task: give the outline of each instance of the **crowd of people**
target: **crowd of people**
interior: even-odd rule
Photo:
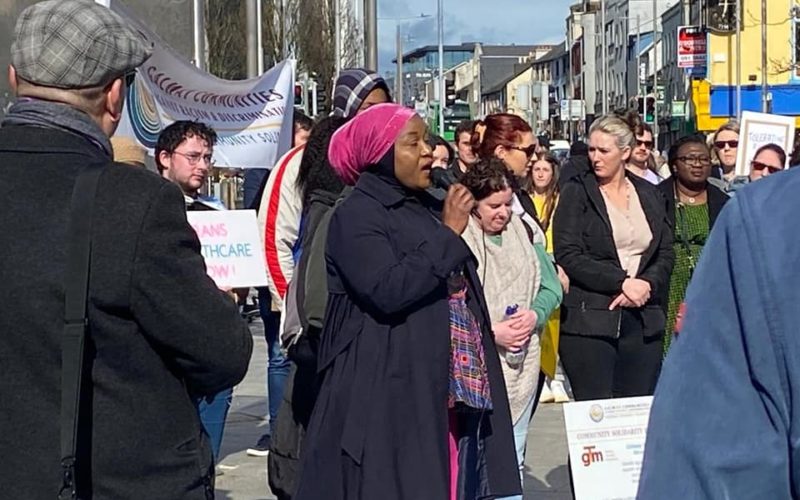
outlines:
[[[268,430],[247,453],[268,458],[268,485],[279,499],[521,499],[528,429],[539,403],[656,395],[641,489],[642,498],[673,498],[675,473],[687,498],[770,491],[770,498],[790,495],[789,465],[795,449],[791,412],[794,308],[780,264],[792,272],[793,244],[781,238],[796,225],[793,211],[775,201],[791,196],[795,175],[782,183],[760,181],[786,168],[787,152],[773,143],[760,148],[746,169],[737,169],[738,124],[728,122],[709,138],[690,134],[671,145],[665,159],[656,153],[653,132],[636,114],[614,113],[595,120],[564,163],[550,154],[527,122],[513,114],[499,113],[458,125],[454,146],[433,134],[415,111],[393,103],[387,83],[373,71],[345,68],[336,79],[332,115],[317,122],[297,113],[292,146],[270,171],[250,170],[245,177],[245,206],[257,211],[269,284],[257,292],[267,349]],[[151,55],[151,45],[114,13],[90,1],[44,1],[25,10],[16,29],[9,78],[18,98],[0,127],[0,168],[4,168],[6,215],[0,222],[4,240],[0,358],[3,366],[0,447],[8,459],[0,477],[10,498],[213,498],[217,463],[234,386],[244,378],[252,352],[252,337],[238,307],[248,290],[220,290],[206,274],[197,237],[186,221],[186,211],[226,209],[219,200],[201,193],[211,170],[217,133],[206,124],[180,120],[162,130],[154,152],[158,175],[145,171],[143,149],[115,135],[131,73]],[[72,32],[68,53],[52,54],[64,32]],[[96,171],[97,193],[79,191]],[[684,413],[687,403],[716,411]],[[759,224],[763,216],[783,223],[779,228]],[[715,412],[738,413],[733,421]],[[84,258],[86,273],[73,269]]]

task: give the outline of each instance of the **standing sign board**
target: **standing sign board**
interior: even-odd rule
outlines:
[[[636,499],[643,458],[646,434],[652,400],[652,396],[614,399],[569,403],[564,406],[564,412],[570,459],[576,500],[603,500]]]
[[[266,269],[254,210],[243,210],[196,211],[187,212],[188,221],[197,234],[201,244],[201,252],[205,260],[208,274],[220,288],[239,288],[267,286]]]
[[[740,176],[749,175],[750,171],[750,163],[753,159],[757,150],[762,146],[773,143],[782,147],[789,157],[793,149],[795,130],[795,121],[794,117],[783,116],[744,111],[742,115],[736,170],[736,175]]]

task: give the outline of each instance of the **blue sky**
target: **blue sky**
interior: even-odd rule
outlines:
[[[490,44],[522,44],[555,43],[564,40],[566,27],[565,20],[569,12],[569,6],[579,0],[444,0],[445,44],[458,44],[462,42],[480,42]],[[436,20],[437,0],[378,0],[378,18],[391,18],[417,16],[428,13],[432,18],[410,21],[402,21],[404,38],[411,37],[410,41],[404,40],[405,52],[412,48],[437,43]],[[379,60],[381,72],[391,69],[391,62],[395,53],[395,21],[381,19],[378,25],[379,35]]]

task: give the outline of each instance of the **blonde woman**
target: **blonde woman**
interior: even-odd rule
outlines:
[[[738,120],[731,120],[720,127],[714,134],[711,143],[713,153],[712,158],[717,166],[714,170],[713,168],[711,178],[708,180],[726,192],[731,192],[736,176],[736,165],[738,153],[740,126]]]
[[[673,264],[672,231],[667,221],[666,204],[656,187],[625,169],[636,141],[632,127],[619,117],[605,116],[593,123],[589,136],[589,152],[593,171],[564,185],[554,220],[554,245],[556,260],[570,277],[570,288],[563,301],[559,351],[576,400],[585,400],[648,395],[653,393],[660,370],[666,317],[663,302]]]

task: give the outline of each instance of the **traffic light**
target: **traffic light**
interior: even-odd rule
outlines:
[[[457,96],[455,88],[455,81],[454,77],[452,78],[445,78],[445,106],[448,107],[454,105],[456,101]]]
[[[294,87],[294,106],[302,108],[305,108],[305,94],[304,85],[301,83],[296,83]]]
[[[640,116],[644,119],[645,123],[654,123],[655,101],[655,97],[651,96],[639,96],[637,99],[638,112]]]

